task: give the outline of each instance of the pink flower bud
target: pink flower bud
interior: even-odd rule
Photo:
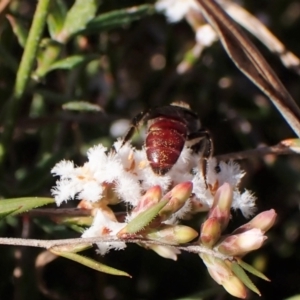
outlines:
[[[223,285],[227,292],[236,297],[244,299],[247,295],[247,291],[244,285],[233,273],[229,265],[224,261],[218,258],[205,254],[200,255],[207,267],[208,271],[211,276],[218,284]]]
[[[222,285],[224,281],[225,280],[229,277],[233,275],[233,274],[229,266],[222,260],[213,256],[206,254],[200,254],[200,256],[205,264],[211,277],[219,284]]]
[[[135,214],[135,213],[140,212],[146,210],[150,207],[159,202],[162,196],[162,190],[160,186],[154,186],[147,190],[147,191],[142,197],[138,204],[132,212]]]
[[[244,299],[247,297],[247,290],[246,288],[239,278],[238,278],[234,275],[232,276],[231,276],[226,280],[222,284],[225,290],[230,294],[236,297]]]
[[[250,221],[242,226],[236,229],[233,233],[234,234],[242,233],[251,229],[255,228],[259,229],[264,233],[267,231],[274,225],[276,218],[277,215],[274,209],[270,209],[272,210],[265,211],[261,213],[256,216]]]
[[[156,253],[162,257],[167,259],[171,259],[175,261],[177,260],[177,254],[180,254],[180,250],[179,250],[175,248],[166,246],[151,244],[152,245],[147,245],[147,248],[152,250],[156,252]]]
[[[198,232],[196,231],[192,228],[187,226],[181,225],[162,225],[160,228],[154,229],[149,230],[146,234],[142,234],[148,238],[153,239],[154,239],[165,242],[165,243],[176,244],[180,244],[189,242],[194,239],[198,236]]]
[[[173,197],[174,198],[177,199],[178,202],[182,203],[182,206],[190,196],[193,188],[193,184],[191,181],[187,181],[176,185],[166,196],[166,197],[170,197],[172,202]]]
[[[233,196],[233,191],[231,185],[225,182],[222,186],[219,187],[214,197],[214,201],[208,215],[209,218],[216,218],[220,224],[222,232],[227,226],[230,219],[230,212]]]
[[[234,235],[231,235],[227,237],[216,247],[218,251],[219,251],[224,254],[234,256],[238,256],[243,255],[249,252],[257,249],[261,247],[263,243],[267,238],[260,229],[253,228],[253,229],[247,231],[243,233]]]
[[[191,195],[192,190],[193,186],[192,182],[188,181],[189,182],[185,182],[178,184],[169,192],[162,198],[162,200],[169,199],[171,199],[170,200],[166,206],[161,210],[159,214],[162,218],[162,219],[166,219],[172,214],[176,212],[181,208],[182,208],[185,203],[189,198]]]
[[[209,218],[202,224],[201,233],[200,239],[203,244],[208,247],[212,248],[219,239],[221,234],[221,227],[219,221],[215,218]]]

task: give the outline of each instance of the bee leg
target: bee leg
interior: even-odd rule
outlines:
[[[141,112],[134,117],[131,123],[131,125],[129,129],[123,138],[123,140],[121,146],[122,147],[124,146],[126,142],[127,142],[132,138],[134,134],[141,126],[144,122],[148,115],[150,111],[151,110],[146,110],[142,112]],[[114,146],[113,147],[112,151],[115,153],[117,152]]]
[[[212,155],[213,149],[213,143],[209,132],[205,129],[200,129],[199,131],[192,133],[187,137],[187,141],[191,142],[194,141],[194,143],[190,146],[192,150],[196,153],[202,152],[201,160],[202,168],[202,172],[204,179],[206,188],[208,188],[207,180],[207,176],[208,160]]]

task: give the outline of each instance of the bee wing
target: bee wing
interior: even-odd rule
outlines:
[[[205,18],[218,34],[223,45],[228,54],[239,69],[263,91],[271,100],[289,124],[296,134],[300,137],[300,110],[291,96],[271,68],[257,49],[237,25],[214,0],[196,0],[200,7],[202,13]]]

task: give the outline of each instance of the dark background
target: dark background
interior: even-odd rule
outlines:
[[[50,196],[50,189],[56,183],[50,173],[51,168],[63,158],[72,160],[79,165],[85,161],[85,152],[91,146],[101,142],[109,147],[115,139],[110,132],[111,125],[121,119],[129,120],[139,112],[149,107],[165,105],[177,100],[187,101],[199,115],[203,125],[211,131],[216,155],[250,149],[263,145],[273,145],[284,139],[296,136],[268,99],[235,67],[218,42],[204,51],[202,56],[186,73],[179,75],[176,70],[184,55],[194,44],[194,33],[186,22],[168,24],[163,15],[153,14],[125,26],[92,34],[84,34],[71,39],[65,47],[63,55],[98,53],[100,58],[89,64],[85,64],[68,71],[60,70],[51,72],[27,94],[20,108],[13,138],[1,177],[0,192],[3,198],[26,196]],[[102,274],[65,259],[59,258],[43,266],[42,272],[38,273],[35,261],[40,249],[0,246],[0,299],[30,300],[39,299],[109,299],[113,300],[138,299],[142,300],[167,299],[233,299],[210,278],[204,265],[196,254],[183,253],[176,262],[164,259],[154,253],[130,244],[125,251],[112,252],[102,258],[91,249],[86,254],[131,274],[132,279]],[[300,293],[300,250],[299,175],[300,161],[297,155],[281,156],[270,155],[259,158],[252,157],[240,162],[247,173],[241,187],[252,190],[257,197],[258,211],[274,208],[278,214],[277,224],[270,230],[265,246],[244,258],[272,279],[270,283],[252,278],[262,294],[260,298],[250,292],[249,299],[285,299]],[[298,1],[287,0],[244,1],[243,6],[253,14],[264,20],[273,33],[293,52],[300,57],[300,5]],[[0,236],[50,239],[77,236],[72,230],[52,222],[49,218],[25,215],[20,217],[10,217],[0,222]],[[296,101],[300,99],[300,77],[283,66],[279,60],[254,38],[253,40]],[[5,109],[13,87],[16,73],[4,58],[0,56],[0,100],[1,119],[5,118]],[[20,61],[22,50],[4,13],[0,19],[0,44],[12,55],[16,62]],[[31,22],[36,3],[30,0],[14,1],[7,12],[16,15],[28,26]],[[100,105],[104,112],[76,112],[62,109],[63,103],[77,99]],[[99,8],[99,13],[146,3],[146,1],[105,1]],[[236,211],[229,226],[232,230],[246,221]],[[192,224],[197,229],[205,216],[196,217]],[[48,37],[46,28],[43,36]],[[73,1],[67,1],[69,7]]]

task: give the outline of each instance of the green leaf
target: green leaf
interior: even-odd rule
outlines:
[[[78,216],[76,217],[66,217],[56,218],[56,221],[58,221],[63,224],[70,225],[75,225],[79,226],[90,227],[92,224],[94,217],[90,216]]]
[[[231,268],[233,272],[248,288],[260,296],[261,296],[260,292],[250,279],[243,269],[237,262],[233,262],[231,266]]]
[[[51,65],[57,61],[57,60],[60,55],[62,48],[62,44],[61,44],[56,41],[51,39],[46,38],[41,41],[41,42],[38,53],[38,65],[37,69],[32,76],[32,78],[38,81],[39,80],[46,75]]]
[[[50,6],[50,10],[47,19],[47,23],[49,31],[51,38],[55,38],[58,33],[62,30],[67,12],[67,7],[65,3],[61,0],[52,0]]]
[[[0,212],[0,220],[5,218],[9,216],[10,215],[14,215],[12,214],[18,210],[18,208],[15,209],[13,209],[8,211]]]
[[[117,236],[121,236],[124,234],[133,234],[138,232],[145,228],[158,214],[160,211],[169,201],[168,199],[159,202],[148,209],[144,211],[139,214],[124,227],[117,235]]]
[[[256,269],[252,266],[241,260],[239,260],[237,261],[240,266],[247,271],[252,274],[264,280],[269,281],[271,280],[269,279],[262,273]]]
[[[17,38],[18,42],[23,49],[25,46],[28,35],[29,30],[28,30],[23,22],[17,18],[13,16],[8,14],[9,15],[6,15],[7,18],[12,27],[14,33]]]
[[[60,254],[62,253],[67,253],[67,254],[80,252],[90,248],[93,246],[91,243],[83,243],[85,244],[80,243],[78,244],[69,244],[57,246],[52,247],[50,250],[51,252],[61,256],[64,256]]]
[[[92,259],[83,256],[75,253],[64,252],[60,252],[52,249],[50,249],[51,252],[57,255],[74,261],[93,269],[101,272],[113,275],[120,276],[124,276],[131,277],[129,274],[123,271],[110,267]]]
[[[24,198],[20,198],[6,199],[0,200],[0,216],[15,215],[25,212],[33,208],[40,207],[45,205],[50,204],[55,202],[53,198],[31,197],[22,197]]]
[[[86,63],[94,59],[99,58],[99,55],[93,54],[89,55],[76,55],[65,58],[57,61],[50,66],[47,70],[47,72],[49,72],[56,69],[64,69],[69,70],[74,68],[83,63]]]
[[[300,294],[296,295],[295,295],[291,297],[283,299],[286,300],[300,300]]]
[[[85,28],[87,23],[93,19],[95,15],[100,1],[98,0],[76,0],[74,4],[68,12],[62,29],[56,37],[56,41],[57,40],[63,43],[67,42],[69,38]]]
[[[83,33],[97,32],[101,30],[106,30],[119,27],[130,24],[132,22],[140,19],[155,12],[153,5],[146,4],[144,5],[136,6],[124,9],[117,10],[102,14],[96,17],[88,23]]]
[[[74,101],[66,103],[62,106],[64,110],[82,111],[89,111],[96,112],[103,111],[101,107],[98,105],[83,101]]]

